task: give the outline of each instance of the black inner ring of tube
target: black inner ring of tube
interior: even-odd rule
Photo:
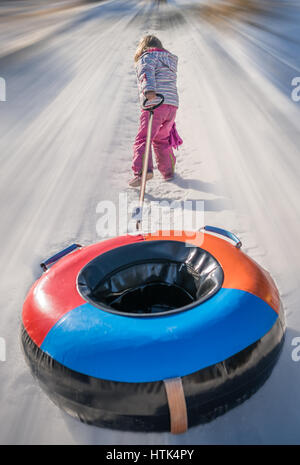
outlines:
[[[198,247],[179,241],[157,240],[159,241],[144,241],[122,246],[111,250],[97,257],[87,264],[80,272],[77,279],[77,288],[82,297],[93,305],[110,312],[123,315],[140,316],[154,316],[186,310],[195,306],[211,297],[221,288],[224,278],[223,270],[217,260],[208,252]]]

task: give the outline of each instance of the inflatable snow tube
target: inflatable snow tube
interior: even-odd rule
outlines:
[[[22,342],[26,358],[34,374],[51,399],[65,411],[86,423],[123,430],[182,432],[188,427],[211,420],[249,397],[265,382],[274,367],[284,340],[284,318],[277,289],[269,274],[243,252],[239,246],[210,233],[225,231],[207,227],[207,231],[191,234],[176,232],[120,237],[77,249],[74,245],[46,263],[56,262],[41,276],[29,291],[23,307]]]

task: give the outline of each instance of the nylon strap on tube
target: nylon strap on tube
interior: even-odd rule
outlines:
[[[170,429],[171,433],[176,434],[184,433],[188,428],[188,422],[186,402],[183,388],[182,381],[180,377],[176,378],[172,378],[164,380],[164,383],[167,395],[168,402],[170,414]]]

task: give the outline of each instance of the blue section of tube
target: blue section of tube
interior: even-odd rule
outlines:
[[[277,318],[277,313],[265,302],[256,296],[247,292],[235,289],[221,289],[215,296],[192,309],[164,316],[147,318],[137,318],[118,315],[101,310],[88,303],[72,310],[62,317],[48,333],[40,348],[66,367],[84,374],[103,379],[124,382],[146,382],[187,375],[224,360],[244,349],[264,336],[273,326]]]

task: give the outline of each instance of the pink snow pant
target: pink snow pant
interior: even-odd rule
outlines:
[[[163,104],[154,110],[151,139],[158,168],[162,175],[165,177],[173,173],[175,167],[176,159],[169,141],[169,135],[175,119],[177,109],[174,105]],[[134,151],[132,168],[135,175],[142,173],[143,159],[145,151],[148,124],[150,112],[145,110],[142,110],[139,129],[134,144]],[[150,147],[148,171],[153,171],[153,165],[151,149]]]

